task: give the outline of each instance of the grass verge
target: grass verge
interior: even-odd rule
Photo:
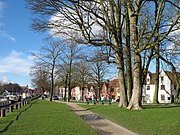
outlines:
[[[25,106],[10,113],[5,117],[0,119],[0,134],[5,135],[84,135],[82,134],[91,135],[96,135],[97,133],[84,121],[72,111],[71,111],[67,105],[43,100],[34,100]]]
[[[98,115],[108,119],[132,131],[141,135],[180,135],[180,105],[170,106],[172,105],[162,105],[164,106],[158,105],[150,105],[144,106],[145,109],[138,111],[132,110],[128,110],[124,108],[118,108],[117,105],[104,105],[106,106],[100,105],[87,105],[83,104],[85,105],[80,105],[83,107],[98,114]]]

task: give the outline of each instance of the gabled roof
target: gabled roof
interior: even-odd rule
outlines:
[[[154,73],[149,73],[151,79],[150,80],[150,84],[155,84],[156,80],[156,75],[158,74]]]
[[[174,85],[176,82],[176,78],[175,78],[173,73],[169,71],[164,71],[165,73],[172,82]],[[154,73],[148,72],[148,73],[150,77],[150,84],[155,84],[156,80],[156,73]],[[177,76],[179,80],[180,78],[180,73],[177,72]]]
[[[118,79],[115,79],[109,82],[109,86],[110,88],[115,87],[119,87]]]
[[[108,90],[109,87],[110,88],[119,87],[118,79],[113,79],[115,80],[105,82],[104,84]]]
[[[172,82],[174,85],[176,82],[176,78],[173,73],[168,71],[164,71],[168,77]],[[180,78],[180,73],[178,72],[176,73],[177,75],[178,81]]]

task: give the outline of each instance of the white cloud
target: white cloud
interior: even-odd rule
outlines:
[[[6,76],[1,76],[1,79],[0,79],[2,83],[8,83],[9,81],[8,77]]]
[[[5,57],[0,59],[0,73],[12,73],[22,75],[28,75],[30,70],[30,67],[32,64],[33,63],[32,60],[33,59],[32,56],[24,56],[22,52],[18,52],[14,50],[12,51],[11,51],[9,55]]]
[[[75,21],[80,21],[79,17],[78,17],[75,12],[73,18],[74,20],[74,22],[71,20],[70,22],[64,15],[60,13],[58,13],[56,14],[50,18],[50,23],[50,27],[52,27],[49,32],[53,37],[59,37],[67,39],[70,38],[80,39],[82,40],[85,38],[82,35],[81,31],[79,27],[76,23],[78,23]],[[102,32],[103,34],[103,30],[102,28],[96,21],[100,22],[102,26],[104,24],[101,20],[92,15],[91,14],[91,18],[90,23],[85,12],[84,13],[83,18],[84,24],[89,32],[90,31],[91,31],[90,34],[92,38],[101,37]],[[91,25],[89,28],[89,24]],[[52,22],[53,25],[51,25]],[[71,11],[73,12],[75,11]],[[75,20],[74,18],[76,18]]]

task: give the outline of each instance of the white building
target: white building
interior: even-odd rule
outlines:
[[[80,87],[74,87],[71,91],[72,99],[75,100],[79,101],[81,97],[81,92]]]
[[[171,103],[171,101],[174,101],[175,95],[176,95],[178,90],[176,88],[176,82],[175,78],[171,72],[166,71],[162,70],[159,75],[159,84],[158,99],[159,103]],[[147,84],[143,85],[143,102],[152,103],[153,103],[154,94],[155,90],[155,78],[156,80],[155,75],[157,74],[148,72],[147,75],[146,79],[146,83]],[[178,73],[178,79],[180,79],[180,73]]]

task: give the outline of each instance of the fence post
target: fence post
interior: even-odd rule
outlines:
[[[18,108],[21,108],[21,102],[18,102]]]
[[[17,109],[17,103],[14,104],[14,109]]]
[[[12,106],[10,104],[9,108],[9,112],[12,112]]]
[[[5,111],[6,113],[5,109],[2,108],[1,111],[1,118],[5,117]]]

